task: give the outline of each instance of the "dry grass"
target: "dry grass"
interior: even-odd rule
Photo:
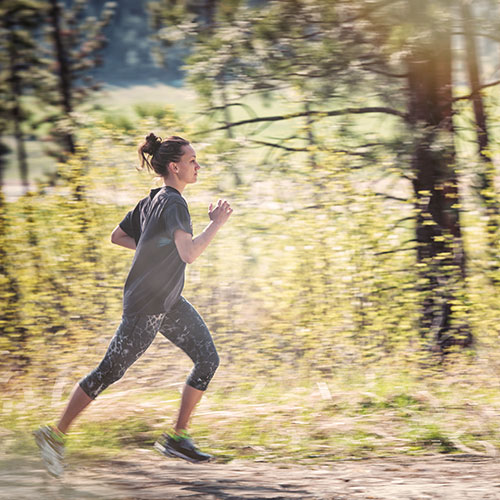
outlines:
[[[210,449],[223,460],[238,458],[269,461],[289,461],[301,463],[347,458],[430,453],[467,453],[486,456],[496,456],[500,445],[498,377],[491,377],[491,370],[498,370],[498,364],[477,359],[472,362],[462,360],[434,373],[393,369],[386,366],[344,371],[333,376],[320,378],[312,375],[307,379],[298,380],[290,374],[254,379],[223,368],[198,407],[191,430],[202,448]],[[180,376],[166,383],[149,365],[143,368],[151,371],[150,378],[144,379],[139,369],[108,390],[83,414],[72,430],[69,445],[69,453],[88,456],[117,455],[138,447],[150,446],[154,440],[175,418],[183,382]],[[63,407],[70,386],[55,383],[51,392],[25,386],[24,394],[18,390],[3,400],[0,421],[4,453],[33,452],[29,431],[41,421],[53,419]]]

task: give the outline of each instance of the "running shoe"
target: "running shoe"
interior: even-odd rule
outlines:
[[[188,433],[184,431],[181,435],[171,434],[172,435],[162,434],[161,438],[154,444],[154,448],[164,455],[166,456],[183,459],[193,463],[206,462],[212,459],[212,455],[207,454],[200,451],[193,442]]]
[[[55,477],[59,477],[63,474],[64,444],[64,438],[62,434],[53,427],[46,424],[33,432],[36,442],[40,450],[42,460],[49,474]]]

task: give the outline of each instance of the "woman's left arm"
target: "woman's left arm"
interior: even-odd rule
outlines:
[[[119,225],[112,231],[111,237],[111,243],[130,249],[135,250],[136,248],[136,244],[135,240],[124,231],[123,231]]]

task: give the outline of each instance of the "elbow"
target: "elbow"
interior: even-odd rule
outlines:
[[[192,264],[198,256],[197,250],[195,245],[190,235],[181,231],[177,231],[175,235],[175,244],[177,251],[178,255],[183,262],[187,264]]]
[[[112,244],[119,244],[120,236],[118,232],[118,228],[116,228],[111,234],[110,239]]]
[[[196,260],[196,256],[193,254],[189,252],[182,252],[184,253],[180,254],[180,257],[183,262],[187,264],[191,264]]]
[[[187,264],[192,264],[196,259],[195,257],[191,256],[185,256],[180,258]]]

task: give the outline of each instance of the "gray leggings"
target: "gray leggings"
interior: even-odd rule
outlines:
[[[139,315],[123,316],[122,321],[110,343],[106,353],[98,367],[80,381],[79,385],[88,396],[94,399],[107,387],[121,378],[129,367],[145,352],[159,332],[181,349],[189,356],[195,364],[187,380],[187,384],[197,389],[205,391],[219,364],[219,358],[210,333],[202,318],[188,301],[181,297],[168,313],[163,313],[152,315]]]

